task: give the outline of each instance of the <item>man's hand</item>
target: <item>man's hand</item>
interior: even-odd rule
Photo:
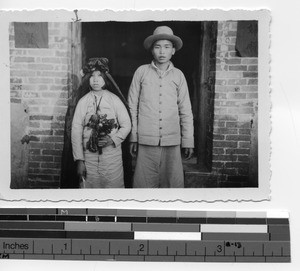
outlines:
[[[107,136],[101,137],[98,141],[98,147],[106,147],[110,145],[114,144],[114,143],[110,136],[106,135]]]
[[[185,156],[184,160],[188,160],[192,158],[194,151],[194,149],[192,148],[184,148],[184,156]]]
[[[81,181],[82,177],[85,177],[86,173],[86,168],[85,164],[83,160],[77,160],[76,163],[76,171],[77,175],[80,179]]]
[[[130,153],[132,157],[136,157],[137,153],[138,146],[137,142],[131,142],[129,146],[130,150]]]

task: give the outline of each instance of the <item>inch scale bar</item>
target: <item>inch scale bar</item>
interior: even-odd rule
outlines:
[[[145,261],[181,261],[204,262],[290,262],[290,243],[287,241],[274,242],[248,241],[174,241],[149,240],[105,240],[71,239],[39,239],[1,238],[0,241],[1,251],[1,259],[52,259],[57,260],[61,259],[68,260],[122,260]]]
[[[17,259],[94,260],[137,261],[225,262],[291,262],[289,222],[287,213],[249,212],[213,212],[142,210],[81,209],[0,209],[0,259]]]

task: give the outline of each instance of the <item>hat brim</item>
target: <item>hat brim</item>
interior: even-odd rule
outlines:
[[[174,45],[176,51],[180,50],[182,48],[183,44],[182,40],[178,36],[165,34],[160,34],[156,35],[152,35],[148,37],[144,40],[144,46],[146,50],[150,50],[153,44],[153,43],[159,40],[167,40],[171,41]]]

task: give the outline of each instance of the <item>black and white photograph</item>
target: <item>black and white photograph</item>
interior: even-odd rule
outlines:
[[[129,21],[128,15],[108,20],[94,20],[78,19],[79,12],[74,12],[72,21],[28,21],[13,20],[8,22],[9,42],[10,128],[10,177],[9,190],[44,191],[48,190],[83,189],[82,193],[96,189],[139,191],[146,189],[157,191],[167,188],[188,191],[202,191],[208,188],[211,195],[217,190],[226,191],[233,189],[239,192],[264,188],[264,197],[268,197],[269,176],[268,169],[268,116],[260,117],[260,112],[268,112],[268,75],[265,71],[268,64],[268,37],[265,32],[268,28],[269,14],[266,10],[241,14],[224,12],[221,19],[212,15],[203,21],[196,11],[180,13],[180,20],[173,13],[161,20],[161,14],[150,13],[151,19]],[[259,153],[259,147],[264,143],[263,157]],[[259,173],[260,166],[266,174]]]

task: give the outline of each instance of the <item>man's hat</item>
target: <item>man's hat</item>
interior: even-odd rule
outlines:
[[[152,35],[148,37],[144,40],[144,47],[148,50],[152,47],[153,43],[159,40],[168,40],[172,42],[173,43],[176,50],[176,51],[180,50],[183,44],[182,39],[177,36],[174,35],[172,30],[170,27],[166,26],[159,26],[154,30],[153,35]]]

